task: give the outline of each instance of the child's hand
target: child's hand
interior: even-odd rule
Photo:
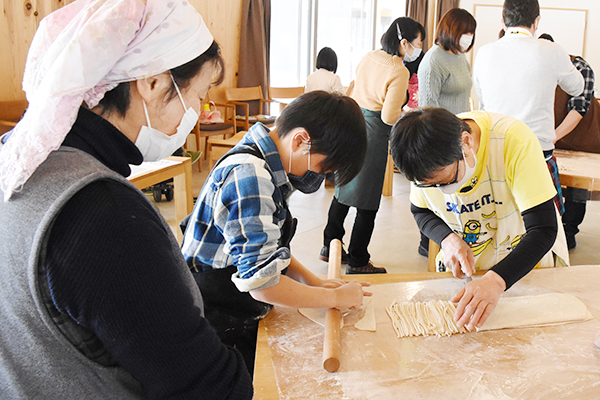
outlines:
[[[370,296],[373,294],[369,292],[363,292],[363,283],[356,281],[351,281],[333,289],[336,295],[336,308],[341,310],[346,309],[354,309],[359,308],[362,304],[363,296]]]

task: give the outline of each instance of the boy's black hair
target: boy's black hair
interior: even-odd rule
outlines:
[[[337,56],[334,50],[329,47],[323,47],[319,52],[316,61],[316,68],[318,69],[322,68],[327,70],[333,73],[336,73],[338,63]]]
[[[506,27],[520,27],[518,26],[529,28],[534,24],[535,20],[540,14],[540,10],[538,0],[505,0],[503,5],[502,16],[504,23]]]
[[[311,140],[311,152],[327,155],[325,159],[321,164],[323,171],[336,171],[336,184],[343,185],[351,181],[361,169],[365,159],[367,147],[366,124],[360,108],[352,98],[343,95],[321,91],[312,91],[302,95],[286,106],[277,119],[276,124],[278,136],[283,138],[295,128],[303,128],[309,133]]]
[[[450,112],[441,108],[423,108],[410,111],[402,115],[392,128],[391,133],[391,153],[395,164],[408,180],[421,182],[430,179],[433,173],[463,158],[462,151],[462,141],[461,137],[463,131],[471,132],[470,128],[467,123]]]
[[[553,37],[549,34],[547,33],[543,33],[537,38],[542,39],[544,39],[549,41],[554,42],[554,41]]]
[[[399,51],[400,40],[398,36],[398,29],[400,30],[402,38],[410,42],[414,41],[420,34],[423,42],[425,39],[425,29],[421,24],[408,17],[401,17],[394,20],[386,32],[382,35],[381,42],[382,49],[390,55],[402,56]]]
[[[218,70],[213,84],[217,85],[223,82],[225,74],[225,68],[224,61],[221,56],[220,48],[217,42],[213,41],[210,47],[202,54],[189,62],[169,70],[181,91],[183,91],[189,86],[192,79],[199,74],[202,67],[208,62],[213,62]],[[107,92],[99,103],[103,107],[101,115],[115,111],[121,116],[125,117],[130,104],[130,86],[131,82],[122,82],[113,89]],[[164,93],[164,101],[168,102],[177,95],[175,86],[171,85]]]

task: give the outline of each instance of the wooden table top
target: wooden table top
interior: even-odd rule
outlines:
[[[323,328],[306,319],[293,308],[277,307],[260,323],[254,381],[256,399],[389,399],[403,398],[436,399],[457,399],[508,398],[521,399],[562,398],[583,399],[600,398],[600,352],[593,344],[594,337],[600,330],[600,295],[600,266],[535,269],[509,290],[504,296],[531,295],[554,292],[571,293],[584,302],[594,318],[585,322],[547,327],[512,329],[456,335],[447,338],[427,337],[397,339],[384,310],[378,309],[388,298],[380,298],[376,304],[377,332],[363,332],[349,326],[342,328],[342,365],[337,373],[328,373],[321,367]],[[374,301],[384,288],[398,290],[399,301],[405,301],[418,293],[453,293],[462,283],[447,273],[417,273],[377,275],[349,278],[367,280],[373,282]]]
[[[600,190],[600,154],[566,150],[555,149],[554,154],[557,159],[559,170],[561,185],[597,191]]]

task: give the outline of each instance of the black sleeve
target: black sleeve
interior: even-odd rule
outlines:
[[[99,181],[86,186],[68,202],[58,216],[50,234],[47,256],[47,277],[53,301],[58,310],[71,316],[75,321],[93,332],[116,361],[139,382],[148,398],[173,398],[252,399],[252,383],[241,356],[237,351],[223,345],[193,300],[193,292],[199,289],[189,283],[179,261],[182,257],[173,253],[169,235],[152,206],[141,198],[140,193],[115,181]]]
[[[453,233],[452,229],[439,217],[432,211],[426,208],[420,208],[411,203],[411,211],[416,222],[421,232],[436,243],[441,247],[441,243],[449,234]]]
[[[514,249],[502,260],[491,269],[500,275],[506,283],[507,289],[531,271],[541,259],[552,247],[556,239],[558,228],[553,199],[551,199],[522,213],[526,233]]]

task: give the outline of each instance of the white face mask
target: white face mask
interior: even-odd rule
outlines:
[[[471,45],[473,41],[473,35],[471,34],[463,34],[460,39],[459,41],[459,45],[461,52],[465,53],[467,50]]]
[[[175,134],[169,136],[158,130],[151,127],[146,104],[143,100],[143,105],[147,122],[147,126],[142,126],[135,143],[142,154],[144,161],[157,161],[165,158],[173,154],[176,150],[184,145],[189,134],[197,123],[199,117],[196,111],[191,107],[186,109],[185,103],[179,89],[172,76],[171,77],[185,112]]]
[[[406,62],[412,62],[416,60],[420,55],[422,51],[423,50],[419,48],[415,48],[411,43],[407,41],[408,44],[412,47],[413,47],[413,53],[409,55],[407,51],[406,50],[403,59]],[[400,28],[398,24],[396,24],[397,31],[397,35],[400,42],[401,42],[403,38],[402,35]]]
[[[470,181],[474,174],[477,164],[477,159],[475,154],[471,148],[471,150],[474,160],[473,168],[469,166],[463,151],[461,149],[465,163],[465,171],[462,179],[453,184],[438,187],[445,194],[452,194],[458,191],[463,186]]]
[[[415,48],[410,42],[406,42],[412,47],[413,47],[413,53],[409,55],[407,51],[404,56],[404,61],[407,62],[412,62],[416,60],[420,55],[422,51],[423,50],[419,48]]]

